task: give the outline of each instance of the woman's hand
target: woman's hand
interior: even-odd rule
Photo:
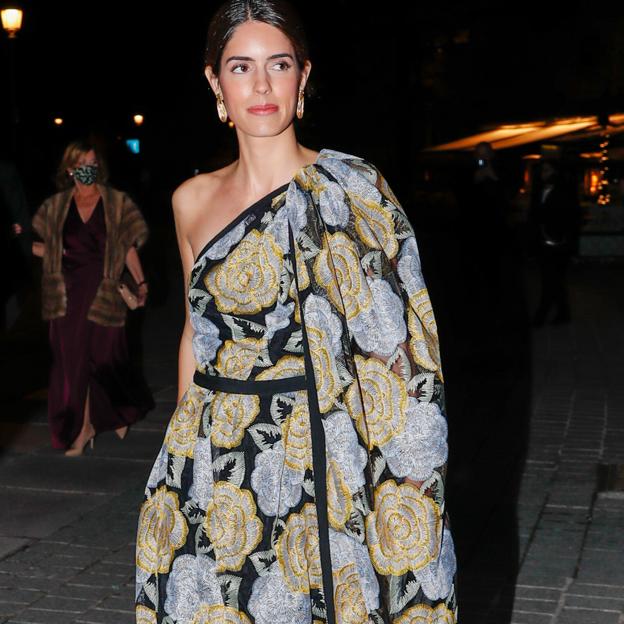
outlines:
[[[40,242],[33,242],[32,245],[32,252],[34,256],[40,257],[42,258],[45,252],[45,250],[44,243]]]
[[[141,307],[145,306],[146,301],[148,293],[148,284],[144,281],[139,285],[137,298],[138,300],[138,306]]]
[[[133,245],[128,250],[125,261],[130,273],[138,285],[138,291],[137,295],[138,305],[140,307],[144,306],[146,302],[148,291],[148,285],[146,280],[145,280],[143,271],[136,247]]]

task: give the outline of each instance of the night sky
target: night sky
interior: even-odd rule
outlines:
[[[624,8],[605,10],[599,2],[556,3],[550,2],[501,3],[492,1],[416,3],[386,2],[375,12],[363,12],[359,3],[340,0],[295,3],[302,12],[310,39],[316,95],[307,102],[305,119],[299,134],[301,142],[315,148],[327,147],[376,156],[392,166],[404,164],[424,145],[454,139],[492,123],[530,120],[546,116],[587,114],[624,109]],[[177,170],[173,177],[187,175],[194,168],[207,169],[232,146],[231,132],[219,124],[203,73],[202,58],[206,27],[218,2],[179,2],[157,8],[154,2],[38,2],[24,1],[24,25],[15,46],[20,127],[20,162],[31,151],[47,153],[68,138],[91,131],[112,137],[135,135],[130,117],[136,112],[145,114],[144,143],[162,166]],[[4,76],[8,73],[7,37],[3,33],[0,48]],[[62,129],[54,127],[51,119],[58,114],[67,121]],[[3,98],[2,120],[7,120],[7,98]]]

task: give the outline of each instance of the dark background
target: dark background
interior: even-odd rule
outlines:
[[[621,110],[624,91],[624,8],[604,2],[499,2],[487,1],[372,4],[371,9],[347,0],[297,2],[308,29],[316,94],[307,101],[305,119],[299,131],[300,140],[314,148],[328,147],[366,156],[391,172],[391,180],[399,190],[409,180],[413,157],[421,147],[469,134],[485,124],[530,120],[547,116],[606,113]],[[19,163],[27,180],[35,166],[37,179],[54,169],[63,142],[87,131],[97,131],[112,141],[139,135],[143,140],[143,158],[160,180],[173,185],[192,174],[193,169],[208,170],[225,157],[224,146],[232,146],[232,131],[218,123],[213,99],[204,77],[202,60],[206,26],[218,2],[179,2],[171,6],[144,2],[21,2],[26,15],[14,47],[19,114]],[[8,40],[0,37],[0,52],[7,95]],[[131,118],[136,111],[145,115],[145,124],[137,133]],[[6,127],[9,101],[3,96],[1,118]],[[59,128],[52,124],[53,116],[62,116],[66,123]]]

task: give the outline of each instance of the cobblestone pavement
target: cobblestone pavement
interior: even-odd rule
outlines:
[[[490,555],[503,544],[484,522],[468,556],[457,532],[460,561],[467,560],[460,588],[460,622],[511,624],[624,624],[624,493],[604,489],[599,480],[601,465],[624,464],[624,297],[620,292],[624,269],[616,267],[583,267],[573,271],[575,321],[569,326],[548,326],[531,332],[530,423],[518,490],[491,492],[490,522],[498,527],[497,512],[509,502],[514,511],[512,564],[502,572],[492,568]],[[0,462],[0,623],[134,623],[133,606],[134,542],[137,516],[145,482],[175,403],[176,336],[181,322],[178,313],[163,307],[150,310],[143,328],[145,371],[158,407],[121,442],[112,434],[98,435],[95,450],[80,458],[66,458],[50,450],[42,396],[3,408],[3,449]],[[505,451],[489,455],[488,470],[505,471]],[[451,518],[457,527],[470,526],[468,516]],[[499,609],[504,594],[511,597],[511,611]]]

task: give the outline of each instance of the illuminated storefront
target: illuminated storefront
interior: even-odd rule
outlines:
[[[573,153],[578,166],[578,190],[584,218],[579,248],[580,255],[588,257],[603,257],[624,256],[624,170],[619,167],[624,165],[624,141],[619,147],[620,139],[624,138],[624,114],[611,114],[605,126],[601,124],[597,116],[591,116],[537,121],[529,123],[501,125],[467,137],[425,149],[424,154],[447,153],[464,153],[472,151],[478,143],[485,141],[491,144],[493,150],[518,149],[523,163],[523,183],[516,196],[515,209],[521,215],[527,214],[534,167],[543,157],[557,157],[560,152]]]

